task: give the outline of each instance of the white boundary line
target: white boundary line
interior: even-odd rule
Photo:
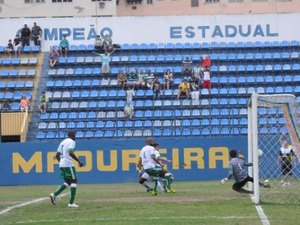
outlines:
[[[44,198],[40,198],[26,202],[12,206],[7,208],[7,209],[0,211],[0,215],[7,213],[12,210],[18,208],[19,208],[32,204],[36,203],[49,199],[49,197],[42,197]],[[60,197],[64,196],[70,193],[66,193],[61,195],[60,196]]]
[[[137,221],[141,218],[131,217],[116,218],[112,217],[107,217],[103,218],[83,219],[58,219],[52,220],[54,219],[46,220],[27,220],[15,222],[18,224],[36,224],[51,223],[68,222],[72,223],[73,222],[80,222],[101,221],[107,221],[105,222],[111,221],[109,222],[118,221]],[[156,221],[160,221],[161,219],[178,220],[182,220],[191,219],[195,220],[210,219],[221,219],[225,220],[242,219],[254,219],[258,217],[246,217],[226,216],[222,217],[214,216],[189,216],[167,217],[161,216],[163,217],[152,217],[142,218],[146,220]]]
[[[262,223],[264,225],[270,225],[270,223],[267,217],[264,212],[262,207],[260,206],[262,205],[255,205],[255,207]],[[254,201],[254,197],[252,194],[251,199],[253,203]]]

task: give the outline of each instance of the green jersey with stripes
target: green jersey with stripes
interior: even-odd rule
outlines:
[[[70,154],[70,152],[73,152],[75,148],[75,141],[69,138],[67,138],[61,142],[57,150],[60,154],[60,160],[59,167],[70,167],[74,166],[74,164],[72,158]]]

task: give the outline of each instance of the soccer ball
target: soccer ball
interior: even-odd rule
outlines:
[[[258,157],[262,157],[263,155],[263,151],[260,149],[258,149]]]

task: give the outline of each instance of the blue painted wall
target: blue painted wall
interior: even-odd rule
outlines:
[[[235,148],[243,152],[247,159],[247,137],[229,137],[225,138],[187,138],[167,139],[163,138],[154,140],[160,144],[162,155],[173,161],[168,165],[168,169],[175,175],[175,179],[182,181],[210,180],[219,179],[227,175],[227,171],[226,167],[229,159],[229,149]],[[136,169],[136,165],[138,158],[139,150],[144,146],[145,140],[137,139],[121,139],[115,140],[104,140],[76,141],[76,153],[85,164],[83,168],[78,168],[78,175],[79,183],[101,183],[124,182],[133,182],[138,180],[138,174]],[[56,184],[61,181],[57,161],[52,159],[60,142],[34,142],[30,143],[14,143],[0,144],[0,185],[29,185]],[[188,165],[182,168],[179,165],[184,162]]]

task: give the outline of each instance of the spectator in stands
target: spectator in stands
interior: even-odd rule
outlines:
[[[127,75],[121,70],[119,70],[118,77],[117,76],[118,81],[118,85],[124,89],[127,87]]]
[[[137,70],[137,79],[135,85],[135,89],[140,89],[140,88],[144,89],[146,85],[145,78],[146,77],[144,72],[141,68],[141,70]]]
[[[22,97],[19,106],[20,104],[20,111],[23,112],[28,112],[30,107],[30,102],[24,94]]]
[[[128,119],[132,119],[132,118],[134,114],[134,109],[132,105],[131,106],[130,102],[127,102],[124,108],[124,115],[125,119],[130,118]]]
[[[1,106],[1,111],[7,111],[11,110],[11,107],[8,101],[5,101]]]
[[[27,26],[27,24],[25,24],[23,28],[21,30],[21,34],[22,46],[30,46],[30,43],[31,31]]]
[[[145,77],[144,77],[146,85],[147,88],[151,89],[153,88],[154,76],[152,72],[151,74],[151,70],[148,69],[146,73],[145,72]]]
[[[22,41],[19,35],[17,34],[14,39],[13,43],[15,50],[16,57],[18,55],[20,55],[22,48]]]
[[[34,22],[34,24],[31,30],[32,38],[33,41],[35,46],[39,46],[41,45],[42,31],[41,27],[36,24],[38,23]]]
[[[8,43],[5,49],[5,50],[9,57],[13,56],[11,55],[14,54],[14,47],[12,43],[12,40],[10,39],[9,38]]]
[[[199,100],[199,90],[200,82],[198,78],[194,76],[193,75],[190,81],[191,97],[192,100]]]
[[[165,72],[164,76],[165,88],[168,89],[170,88],[170,84],[172,83],[173,79],[173,74],[168,68]]]
[[[161,88],[161,83],[160,83],[157,75],[156,75],[153,82],[153,89],[154,95],[153,97],[157,99],[159,97]]]
[[[127,77],[128,85],[132,85],[134,87],[136,82],[138,78],[136,72],[136,71],[131,70],[128,74],[127,72]]]
[[[134,89],[131,89],[129,85],[126,92],[127,103],[130,103],[131,104],[133,100],[134,95],[135,97],[135,93]]]
[[[102,40],[100,36],[101,35],[97,35],[95,40],[94,43],[94,53],[96,53],[100,54],[104,53],[103,44]]]
[[[48,104],[48,97],[46,95],[45,91],[43,91],[41,97],[40,95],[39,103],[38,107],[40,111],[40,113],[46,113]]]
[[[52,46],[51,51],[49,55],[49,63],[50,67],[53,67],[58,63],[59,53],[54,46],[53,48]]]
[[[187,57],[183,60],[182,65],[183,63],[183,69],[182,69],[184,76],[188,77],[191,76],[192,72],[192,60],[188,57]]]
[[[203,88],[207,88],[209,91],[210,93],[211,87],[211,71],[210,73],[209,67],[206,67],[203,72]]]
[[[59,44],[60,52],[61,57],[64,51],[64,56],[67,57],[67,55],[69,48],[69,42],[66,37],[66,35],[63,35],[63,39],[62,39]]]
[[[107,52],[106,52],[103,54],[93,53],[100,56],[101,58],[102,65],[101,69],[103,78],[105,78],[109,79],[110,69],[110,65],[109,65],[111,58],[111,54],[115,51],[113,51],[109,53]]]
[[[193,68],[193,76],[199,80],[199,83],[201,81],[202,69],[200,64],[196,64]]]
[[[203,71],[204,70],[207,68],[210,68],[212,64],[211,60],[209,56],[205,56],[207,57],[202,61],[201,65]]]
[[[184,94],[185,94],[187,98],[189,98],[190,92],[190,84],[189,84],[187,79],[185,78],[182,83],[178,86],[179,90],[177,95],[177,99],[179,99],[183,93]]]
[[[105,38],[103,42],[103,48],[106,53],[111,53],[115,50],[114,49],[113,45],[112,40],[109,34],[107,34],[106,33]]]

